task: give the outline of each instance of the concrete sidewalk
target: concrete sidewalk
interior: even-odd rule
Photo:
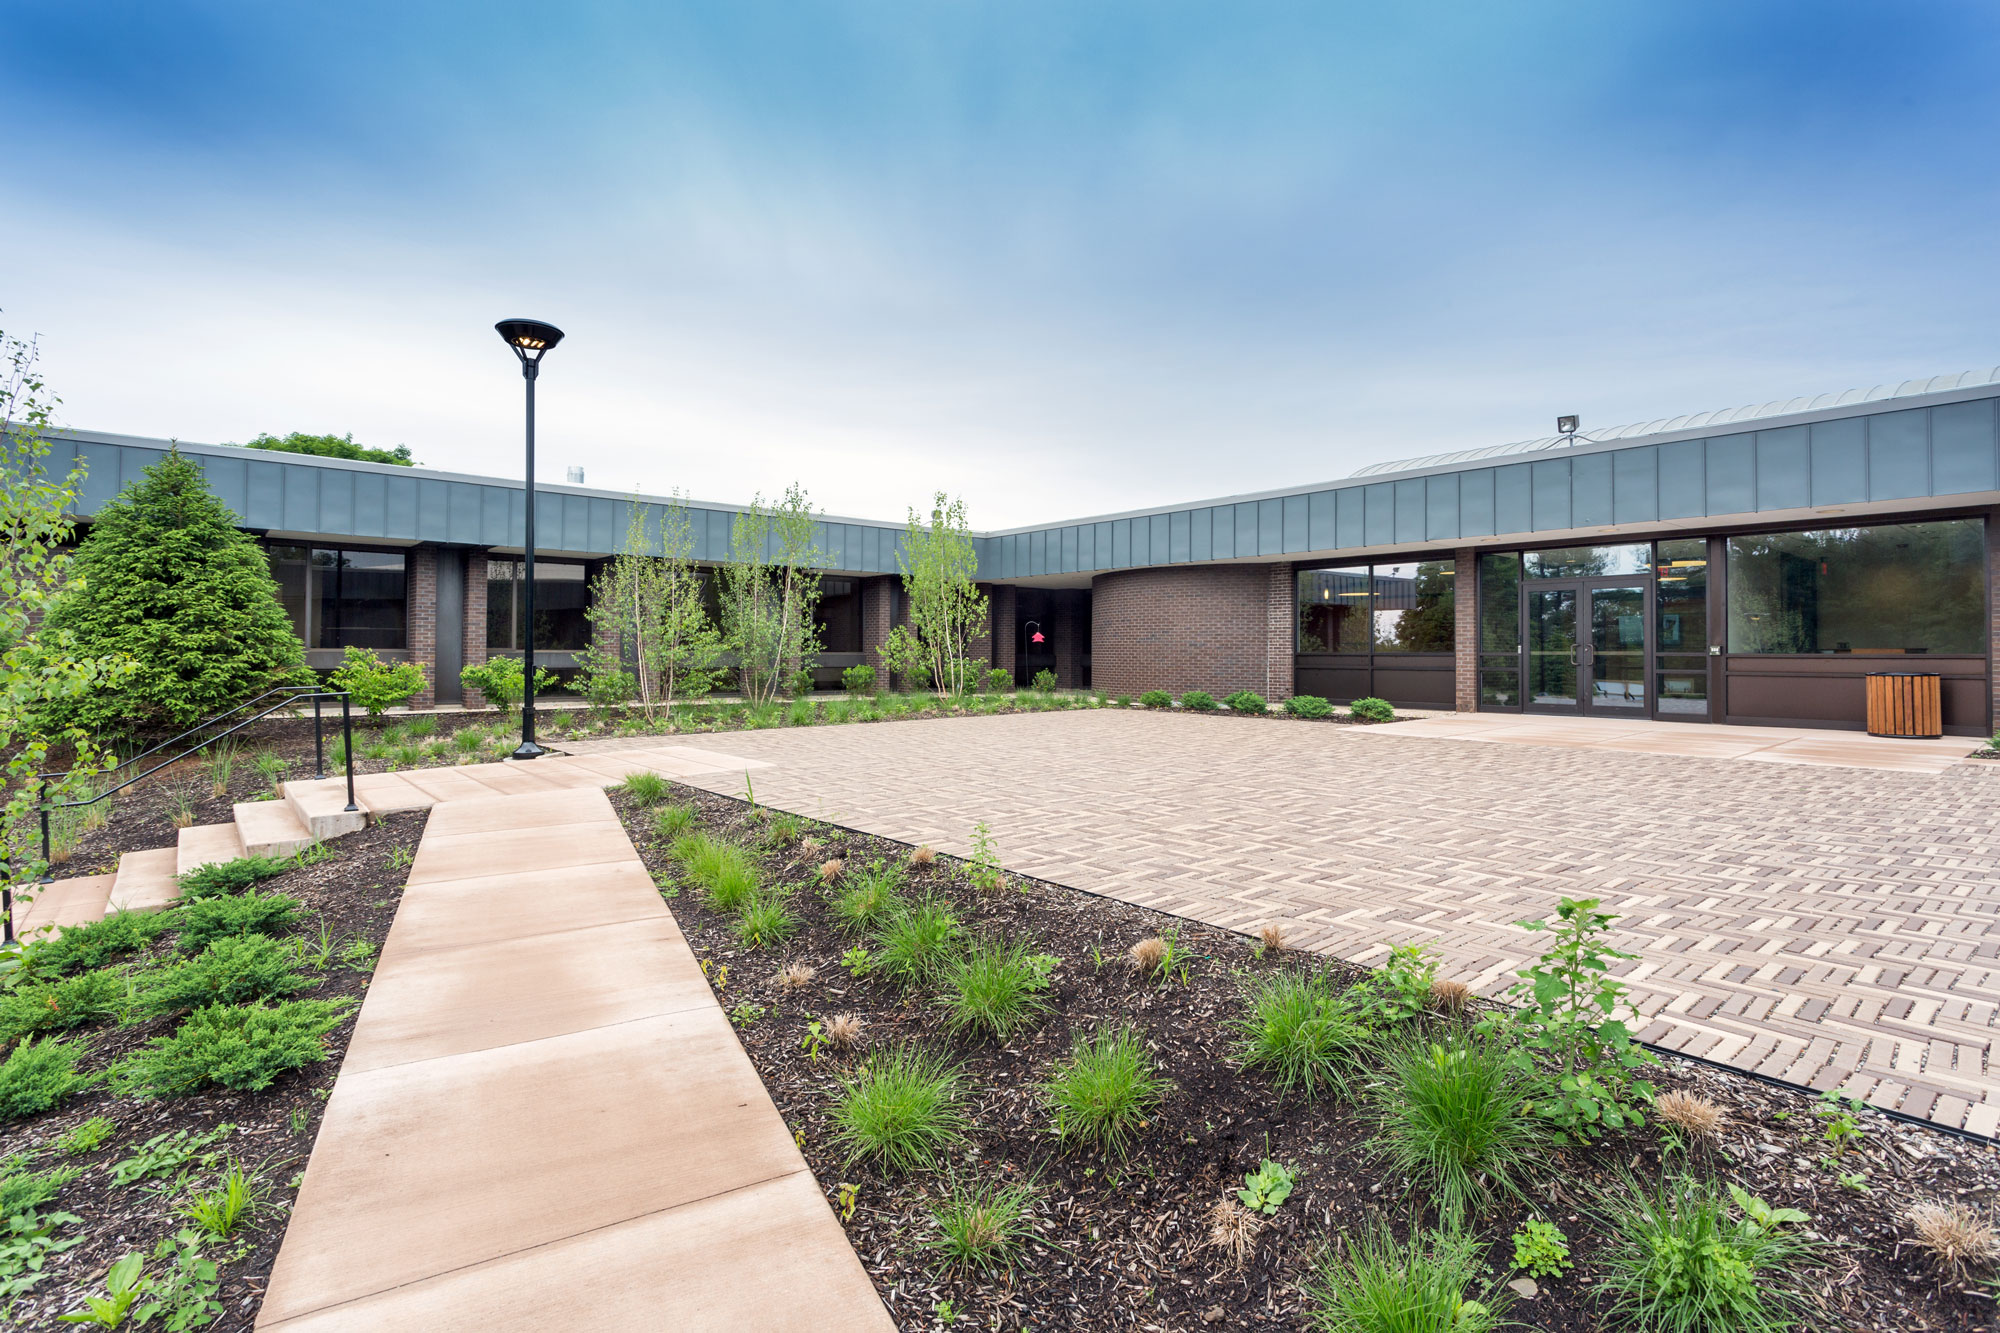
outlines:
[[[579,789],[443,801],[434,808],[327,1110],[259,1318],[258,1328],[305,1331],[601,1328],[890,1330],[894,1326],[602,791]]]

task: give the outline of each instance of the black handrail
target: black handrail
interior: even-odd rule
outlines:
[[[321,701],[338,698],[341,706],[347,813],[357,811],[352,730],[351,697],[348,691],[324,689],[316,686],[289,686],[276,688],[194,726],[168,741],[153,746],[105,772],[114,773],[278,693],[285,698],[166,759],[86,799],[39,803],[42,862],[41,884],[54,882],[50,873],[52,846],[50,811],[81,808],[103,800],[157,772],[198,753],[270,715],[308,701],[314,704],[315,778],[325,778]],[[11,946],[15,941],[11,878],[0,882],[0,947]],[[36,775],[45,792],[48,779],[72,776],[74,771]]]

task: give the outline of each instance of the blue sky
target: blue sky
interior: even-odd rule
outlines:
[[[519,378],[490,324],[523,313],[568,330],[542,379],[542,477],[585,465],[591,484],[737,500],[799,480],[828,512],[894,518],[939,487],[967,495],[977,527],[995,527],[1340,477],[1371,461],[1539,436],[1562,411],[1599,426],[2000,363],[1995,148],[2000,139],[2000,8],[1981,3],[1368,4],[986,2],[284,5],[0,1],[0,165],[13,189],[0,219],[0,327],[40,335],[68,425],[213,442],[302,428],[411,447],[425,464],[477,472],[518,468]]]

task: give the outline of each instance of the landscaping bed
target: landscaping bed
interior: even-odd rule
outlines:
[[[212,1262],[220,1313],[177,1325],[160,1312],[148,1326],[251,1330],[317,1129],[424,824],[424,814],[390,815],[367,829],[290,860],[248,892],[289,896],[299,902],[294,921],[244,933],[266,934],[282,947],[297,986],[249,1003],[280,1009],[291,1001],[345,1005],[335,1024],[281,1062],[292,1064],[260,1090],[234,1090],[210,1082],[192,1092],[153,1095],[113,1091],[107,1071],[185,1026],[186,1010],[120,1023],[118,1014],[36,1038],[85,1042],[79,1069],[93,1081],[48,1110],[0,1122],[0,1182],[57,1171],[59,1187],[34,1209],[60,1248],[44,1255],[41,1281],[16,1299],[1,1324],[35,1330],[66,1328],[59,1317],[82,1308],[87,1294],[105,1298],[106,1271],[128,1254],[146,1255],[144,1275],[154,1285],[139,1297],[134,1313],[188,1266],[155,1248],[180,1231],[199,1236],[200,1262]],[[188,958],[174,908],[165,929],[150,943],[102,962],[123,986],[116,1007],[135,1006],[165,965]],[[253,1202],[225,1238],[204,1231],[187,1213],[197,1202],[217,1203],[230,1165],[240,1164]],[[22,1277],[25,1252],[10,1252],[0,1238],[0,1284]],[[23,1229],[18,1211],[0,1225]],[[101,1142],[72,1152],[101,1132]]]
[[[1335,992],[1366,985],[1367,971],[1048,883],[1000,874],[994,864],[925,857],[907,846],[678,787],[613,793],[629,829],[862,1261],[900,1327],[1306,1330],[1326,1256],[1344,1256],[1378,1222],[1399,1240],[1439,1222],[1435,1197],[1377,1154],[1380,1057],[1350,1080],[1349,1094],[1281,1095],[1268,1071],[1243,1067],[1235,1022],[1246,1014],[1245,988],[1281,974],[1322,975]],[[1769,1207],[1800,1209],[1804,1219],[1770,1226],[1818,1255],[1757,1274],[1758,1287],[1799,1292],[1799,1330],[1974,1330],[1994,1327],[1988,1268],[1961,1282],[1944,1277],[1904,1217],[1912,1203],[1963,1202],[1988,1219],[2000,1194],[2000,1154],[1991,1147],[1671,1057],[1645,1072],[1661,1093],[1693,1093],[1723,1117],[1715,1135],[1670,1135],[1655,1119],[1587,1146],[1540,1144],[1519,1174],[1521,1189],[1467,1209],[1474,1269],[1464,1290],[1521,1327],[1565,1333],[1628,1328],[1604,1293],[1617,1226],[1637,1212],[1622,1182],[1684,1178],[1738,1186]],[[1007,939],[1048,957],[1044,1014],[1002,1039],[952,1031],[940,981],[910,987],[885,975],[880,936],[843,927],[834,900],[884,868],[895,868],[901,900],[949,905],[969,938]],[[943,1144],[934,1160],[901,1170],[844,1149],[839,1102],[870,1060],[912,1046],[956,1067],[963,1090],[964,1142]],[[1166,1090],[1139,1118],[1126,1152],[1057,1138],[1043,1086],[1081,1038],[1122,1027],[1136,1033]],[[1021,1244],[990,1272],[954,1263],[936,1247],[944,1234],[933,1212],[978,1188],[1026,1186]],[[673,845],[693,832],[746,851],[759,888],[745,903],[782,902],[784,912],[720,909]],[[1227,1219],[1246,1249],[1240,1263],[1215,1233],[1216,1213],[1268,1159],[1293,1172],[1291,1191],[1270,1215]],[[1515,1297],[1514,1236],[1532,1216],[1565,1232],[1572,1268]],[[1384,1031],[1384,1047],[1452,1043],[1487,1007],[1475,1001],[1462,1019],[1439,1008]],[[1172,942],[1165,967],[1131,961],[1131,946],[1151,938]],[[842,1053],[843,1014],[859,1019],[859,1044]],[[1732,1229],[1750,1225],[1722,1194]]]

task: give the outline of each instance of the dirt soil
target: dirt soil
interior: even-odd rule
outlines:
[[[8,1327],[29,1330],[71,1329],[58,1316],[81,1307],[83,1292],[100,1294],[109,1265],[132,1251],[145,1251],[187,1224],[177,1213],[192,1192],[212,1185],[227,1164],[219,1158],[184,1179],[112,1185],[112,1167],[154,1136],[183,1129],[203,1134],[225,1124],[235,1127],[215,1145],[257,1171],[271,1187],[265,1203],[231,1242],[211,1242],[204,1254],[223,1263],[219,1274],[225,1315],[211,1328],[233,1333],[252,1329],[305,1164],[354,1025],[352,1013],[324,1039],[329,1055],[324,1063],[283,1075],[263,1092],[241,1093],[218,1089],[180,1097],[149,1099],[117,1096],[100,1086],[73,1098],[59,1109],[0,1127],[0,1157],[33,1151],[35,1170],[74,1164],[86,1170],[41,1211],[64,1211],[82,1218],[84,1243],[48,1259],[44,1281],[16,1304]],[[361,1000],[402,895],[406,868],[423,831],[424,813],[389,815],[366,830],[325,843],[329,858],[296,867],[258,886],[301,899],[302,933],[317,940],[322,925],[338,946],[355,950],[332,961],[316,987],[297,993],[302,998]],[[92,1043],[84,1069],[99,1070],[172,1028],[178,1019],[164,1017],[123,1027],[98,1025],[77,1030]],[[117,1127],[106,1143],[88,1153],[68,1158],[52,1146],[58,1138],[94,1116],[110,1117]],[[170,930],[143,957],[163,958],[175,951]],[[125,834],[123,815],[111,827],[134,845],[160,846]]]
[[[1009,878],[1008,891],[982,896],[950,857],[910,869],[907,888],[951,898],[974,931],[1024,935],[1059,958],[1047,1021],[1003,1045],[952,1039],[931,997],[842,967],[842,955],[858,942],[836,930],[817,880],[825,861],[911,860],[911,847],[815,823],[803,841],[774,849],[761,841],[768,825],[740,801],[677,786],[674,799],[694,804],[702,828],[757,847],[767,883],[800,885],[790,902],[804,926],[786,945],[754,951],[738,943],[726,916],[703,906],[655,836],[650,815],[614,792],[629,828],[765,1082],[837,1213],[842,1183],[858,1188],[848,1234],[890,1311],[905,1330],[942,1328],[946,1311],[967,1328],[1305,1330],[1305,1291],[1317,1258],[1344,1231],[1380,1214],[1402,1235],[1422,1211],[1403,1181],[1370,1158],[1366,1116],[1350,1103],[1280,1098],[1264,1075],[1240,1071],[1231,1051],[1242,977],[1271,968],[1322,968],[1350,982],[1361,970],[1288,951],[1259,959],[1246,937],[1045,882]],[[1917,1199],[1963,1199],[1988,1212],[2000,1198],[2000,1152],[1991,1145],[1864,1114],[1865,1137],[1840,1170],[1865,1175],[1869,1193],[1846,1189],[1818,1161],[1827,1148],[1811,1097],[1670,1057],[1654,1078],[1661,1090],[1695,1090],[1729,1111],[1719,1142],[1696,1153],[1695,1169],[1742,1186],[1771,1205],[1803,1208],[1830,1246],[1828,1266],[1805,1281],[1821,1305],[1804,1328],[1892,1333],[1996,1328],[1992,1299],[1945,1284],[1911,1244],[1901,1213]],[[844,1160],[834,1146],[831,1110],[840,1080],[860,1058],[806,1050],[807,1023],[842,1013],[863,1018],[867,1048],[917,1040],[962,1059],[972,1092],[973,1143],[952,1169],[969,1179],[1033,1183],[1035,1240],[1011,1274],[988,1278],[952,1272],[927,1248],[937,1233],[928,1212],[948,1183],[944,1173],[897,1175]],[[1106,1023],[1136,1025],[1174,1088],[1135,1148],[1122,1160],[1060,1147],[1035,1086],[1078,1034]],[[1565,1333],[1615,1329],[1593,1296],[1593,1258],[1606,1232],[1594,1216],[1595,1194],[1625,1171],[1660,1177],[1662,1137],[1650,1127],[1594,1148],[1558,1152],[1530,1191],[1537,1210],[1569,1233],[1576,1270],[1507,1310],[1519,1327]],[[1208,1213],[1268,1156],[1299,1170],[1294,1194],[1257,1232],[1254,1257],[1237,1268],[1210,1243]],[[1173,931],[1192,959],[1185,980],[1146,981],[1123,960],[1132,942]],[[1513,1277],[1511,1235],[1530,1210],[1510,1204],[1476,1219],[1496,1283]],[[789,990],[779,975],[792,964],[813,969],[809,983]]]

